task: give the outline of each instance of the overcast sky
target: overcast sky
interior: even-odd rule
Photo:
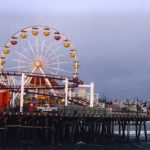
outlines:
[[[0,9],[0,44],[1,48],[8,38],[14,33],[23,27],[34,25],[45,25],[56,28],[69,38],[70,38],[73,44],[78,50],[81,67],[79,71],[80,75],[79,77],[87,83],[94,81],[96,90],[101,94],[105,94],[109,98],[133,98],[137,97],[146,100],[150,100],[150,0],[73,0],[1,0]]]

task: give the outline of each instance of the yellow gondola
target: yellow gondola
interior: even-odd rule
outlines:
[[[74,64],[73,67],[73,69],[79,69],[80,65],[78,64]]]
[[[32,31],[32,35],[37,36],[39,32],[37,31]]]
[[[49,31],[45,31],[42,33],[46,36],[49,36],[50,34],[50,32]]]
[[[26,39],[27,38],[27,34],[25,33],[21,33],[20,36],[22,39]]]
[[[4,65],[5,63],[5,61],[0,61],[0,65]]]
[[[10,51],[11,50],[5,49],[3,51],[4,54],[8,54]]]
[[[75,58],[76,54],[75,53],[71,53],[69,54],[71,58]]]
[[[50,29],[47,27],[46,27],[42,29],[46,30],[42,33],[46,36],[49,36],[50,34]]]
[[[66,42],[62,45],[66,48],[70,47],[70,43],[68,42]]]

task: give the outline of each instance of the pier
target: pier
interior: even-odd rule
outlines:
[[[74,143],[78,141],[93,142],[101,142],[105,140],[110,143],[115,135],[114,128],[118,133],[119,138],[127,142],[130,140],[130,130],[132,125],[135,130],[135,139],[137,142],[140,141],[142,128],[144,129],[145,142],[148,140],[146,122],[150,120],[150,116],[146,113],[133,113],[113,112],[111,113],[94,109],[93,110],[85,108],[80,109],[78,112],[77,109],[72,109],[72,113],[70,108],[65,107],[57,112],[25,112],[19,113],[21,112],[4,112],[0,114],[0,145],[9,145],[10,143],[14,143],[19,144],[24,142],[29,141],[34,144],[38,143],[59,144],[65,144]]]

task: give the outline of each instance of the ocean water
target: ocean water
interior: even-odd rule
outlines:
[[[150,150],[150,142],[139,142],[141,143],[131,142],[131,141],[128,143],[121,143],[117,142],[119,143],[101,144],[90,144],[86,143],[79,141],[81,142],[74,143],[76,144],[66,145],[59,145],[55,146],[49,145],[41,146],[43,145],[36,146],[36,145],[16,146],[18,145],[10,147],[0,148],[0,150]]]
[[[118,138],[117,134],[116,137],[112,142],[108,143],[109,142],[91,143],[87,143],[82,141],[78,141],[78,142],[74,144],[58,145],[36,145],[29,143],[27,143],[23,145],[18,145],[8,146],[1,148],[0,149],[1,150],[150,150],[150,136],[150,132],[149,130],[148,139],[149,139],[146,143],[146,141],[144,141],[144,133],[141,134],[141,138],[140,142],[136,142],[135,139],[135,133],[132,131],[130,134],[130,140],[128,143],[125,139],[124,141],[119,138]]]

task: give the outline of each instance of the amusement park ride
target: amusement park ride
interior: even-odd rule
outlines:
[[[77,57],[77,50],[73,46],[69,39],[64,36],[57,30],[53,28],[46,26],[37,25],[24,28],[20,30],[11,36],[5,44],[2,51],[0,55],[0,104],[1,110],[10,107],[20,106],[20,112],[24,111],[23,110],[23,105],[27,99],[29,104],[32,98],[38,99],[38,103],[44,102],[43,103],[47,102],[51,104],[63,105],[67,106],[69,104],[75,104],[93,107],[94,97],[94,82],[89,85],[84,85],[82,81],[78,77],[78,70],[80,66]],[[87,98],[79,96],[80,88],[90,88],[90,96]]]

